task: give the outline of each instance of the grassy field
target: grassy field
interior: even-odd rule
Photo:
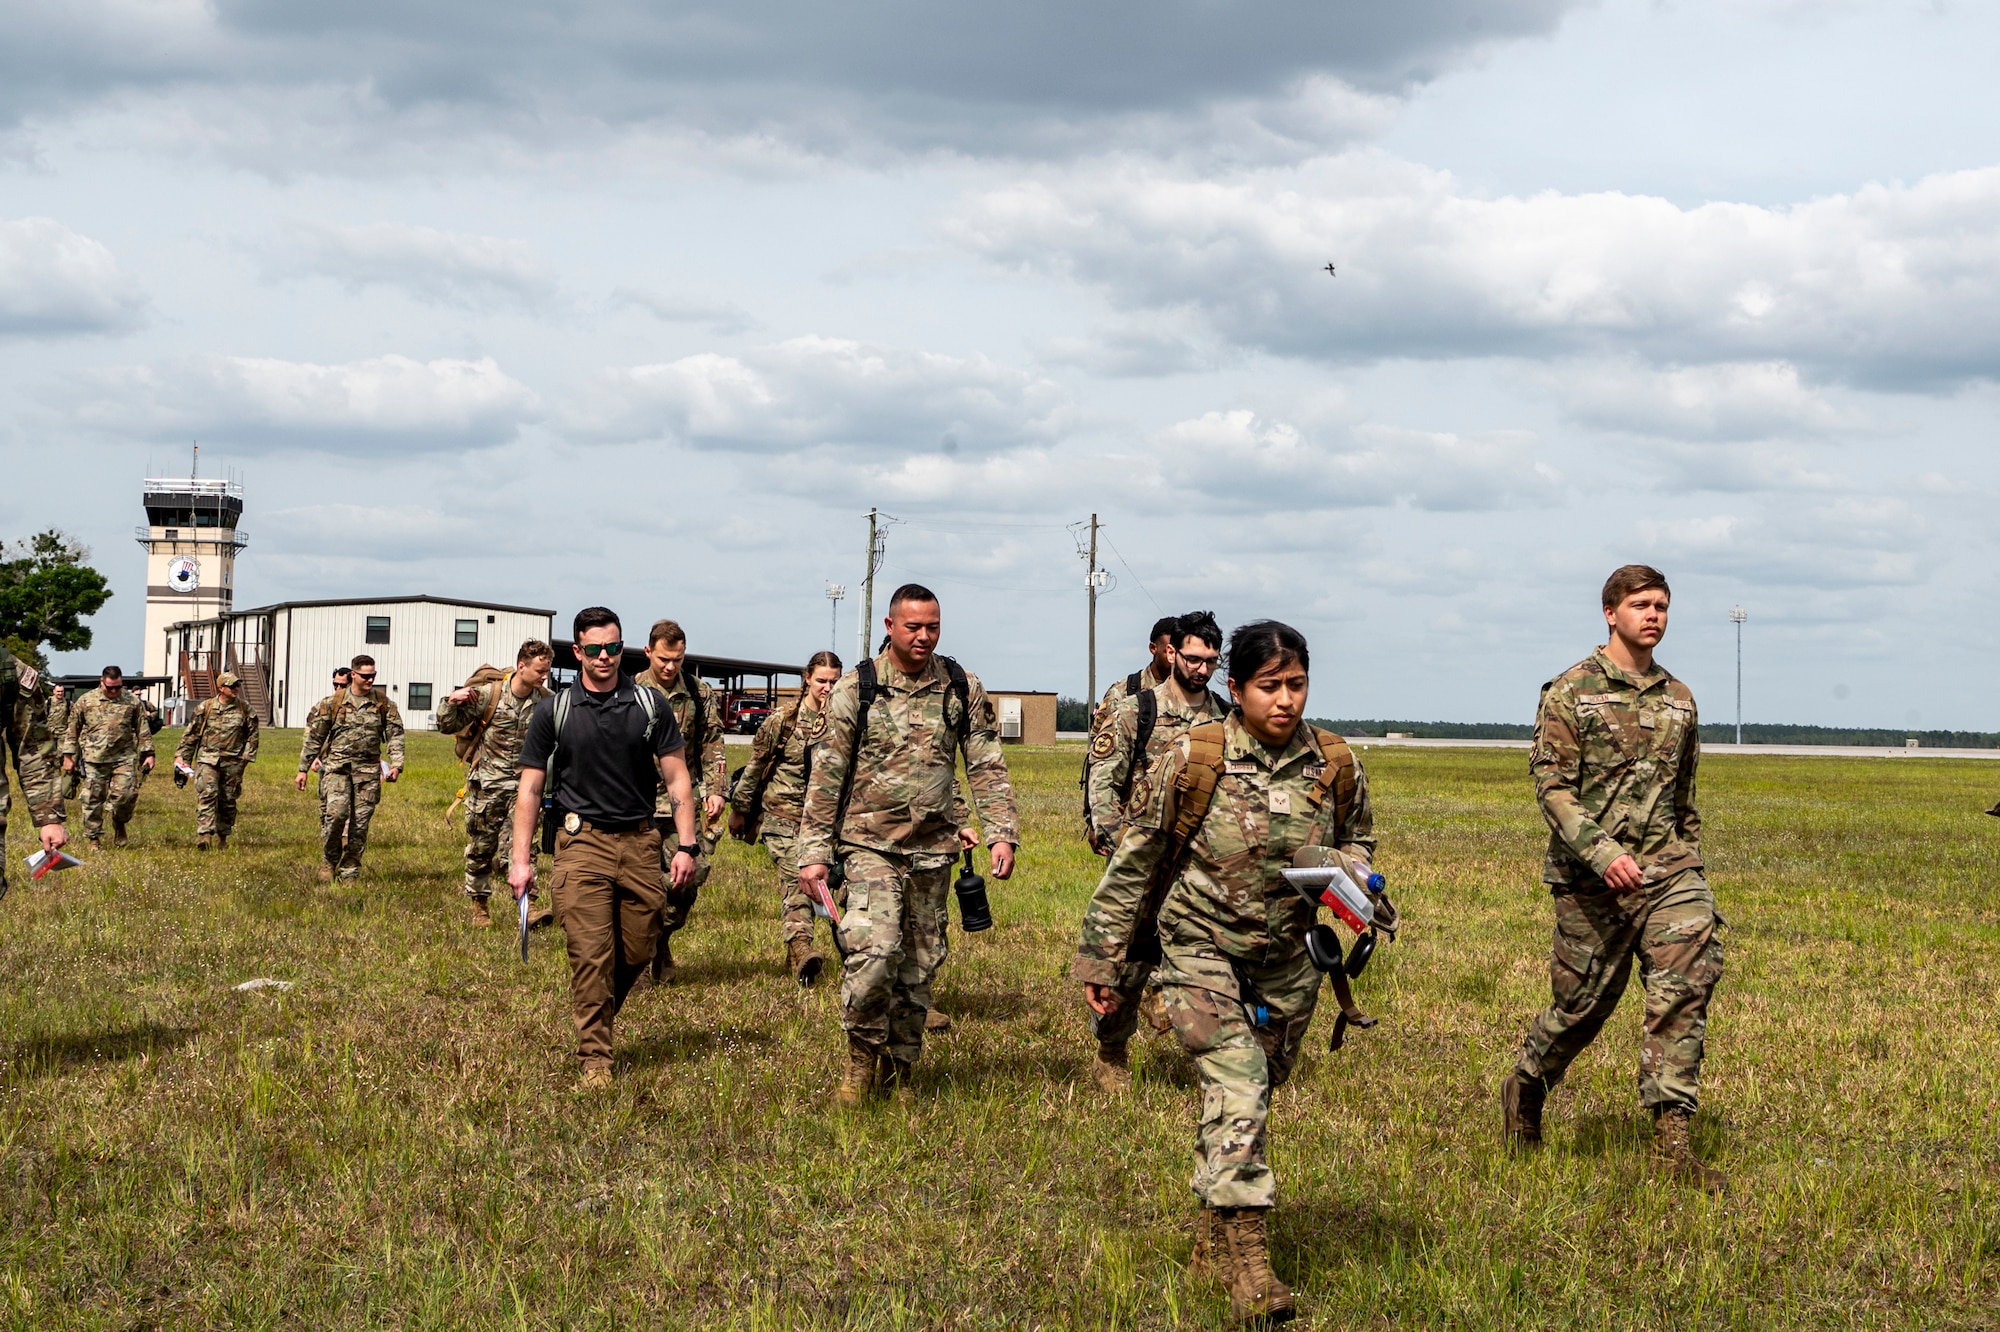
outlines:
[[[635,997],[622,1018],[616,1091],[578,1100],[560,937],[539,933],[524,967],[506,930],[472,931],[457,893],[459,836],[443,816],[458,776],[445,739],[415,738],[409,778],[386,792],[359,892],[314,882],[315,802],[287,789],[297,733],[274,733],[252,775],[237,843],[225,854],[192,850],[192,794],[156,775],[143,793],[132,849],[12,893],[0,907],[0,1029],[7,1047],[0,1115],[0,1323],[19,1328],[265,1327],[1208,1328],[1227,1314],[1220,1289],[1185,1278],[1193,1077],[1162,1045],[1137,1052],[1135,1100],[1102,1107],[1081,1082],[1090,1049],[1067,961],[1095,864],[1076,839],[1075,748],[1014,755],[1028,838],[1018,879],[993,887],[998,929],[954,940],[938,993],[958,1027],[926,1051],[916,1109],[833,1114],[824,1105],[841,1047],[832,992],[801,993],[780,970],[774,877],[760,853],[728,848],[680,945],[681,984]],[[1718,757],[1703,774],[1710,873],[1731,929],[1696,1140],[1737,1182],[1721,1202],[1659,1184],[1644,1169],[1633,998],[1552,1101],[1550,1150],[1518,1163],[1498,1149],[1496,1092],[1527,1018],[1545,998],[1548,906],[1538,879],[1542,835],[1519,752],[1371,749],[1382,857],[1409,926],[1358,986],[1383,1025],[1326,1054],[1323,1022],[1273,1115],[1276,1259],[1314,1327],[2000,1327],[2000,823],[1977,813],[2000,792],[2000,764]],[[290,992],[234,990],[256,976],[293,981]],[[17,812],[8,863],[27,850]]]

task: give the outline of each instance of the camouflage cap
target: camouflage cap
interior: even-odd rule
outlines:
[[[241,685],[241,678],[234,672],[225,671],[217,677],[216,682],[217,686],[235,688]]]

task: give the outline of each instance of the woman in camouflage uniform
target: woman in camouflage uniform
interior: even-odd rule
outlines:
[[[740,838],[761,840],[778,869],[782,904],[782,937],[787,953],[787,966],[802,987],[812,986],[824,965],[824,958],[813,949],[814,915],[810,901],[798,887],[795,844],[811,760],[811,748],[825,729],[820,710],[843,670],[839,656],[823,650],[810,658],[801,695],[766,719],[754,738],[750,759],[731,784],[730,831]]]
[[[1106,1016],[1117,1007],[1119,974],[1128,959],[1156,949],[1163,1000],[1177,1036],[1197,1064],[1202,1086],[1192,1187],[1201,1203],[1192,1268],[1222,1277],[1238,1320],[1281,1321],[1295,1316],[1294,1295],[1271,1270],[1265,1243],[1265,1215],[1275,1203],[1275,1178],[1267,1160],[1266,1126],[1271,1092],[1288,1078],[1314,1011],[1321,980],[1303,942],[1317,910],[1280,877],[1303,847],[1335,847],[1365,862],[1373,854],[1372,817],[1365,777],[1340,737],[1301,724],[1308,691],[1308,645],[1295,629],[1269,620],[1238,628],[1231,637],[1227,676],[1234,707],[1225,719],[1196,726],[1161,753],[1133,794],[1129,824],[1089,905],[1074,971],[1093,1010]],[[1133,933],[1162,886],[1156,942]],[[1213,790],[1199,824],[1190,830],[1182,812],[1198,810],[1203,787]]]

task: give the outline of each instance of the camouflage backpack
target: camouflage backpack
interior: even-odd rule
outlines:
[[[474,671],[462,687],[481,689],[490,684],[499,684],[477,720],[455,733],[454,752],[459,763],[469,765],[474,761],[500,701],[501,689],[506,687],[513,673],[491,665],[483,665]]]

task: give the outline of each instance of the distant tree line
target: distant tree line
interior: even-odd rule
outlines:
[[[2000,748],[2000,733],[1962,731],[1820,726],[1776,723],[1746,723],[1741,730],[1744,743],[1872,747],[1900,747],[1913,737],[1925,748]],[[1401,720],[1311,719],[1313,724],[1349,737],[1382,737],[1393,732],[1423,739],[1532,739],[1532,724],[1427,722]],[[1712,722],[1701,726],[1702,741],[1711,744],[1732,744],[1736,737],[1734,723]]]
[[[1081,732],[1089,729],[1092,706],[1084,700],[1059,696],[1057,703],[1057,731]]]

